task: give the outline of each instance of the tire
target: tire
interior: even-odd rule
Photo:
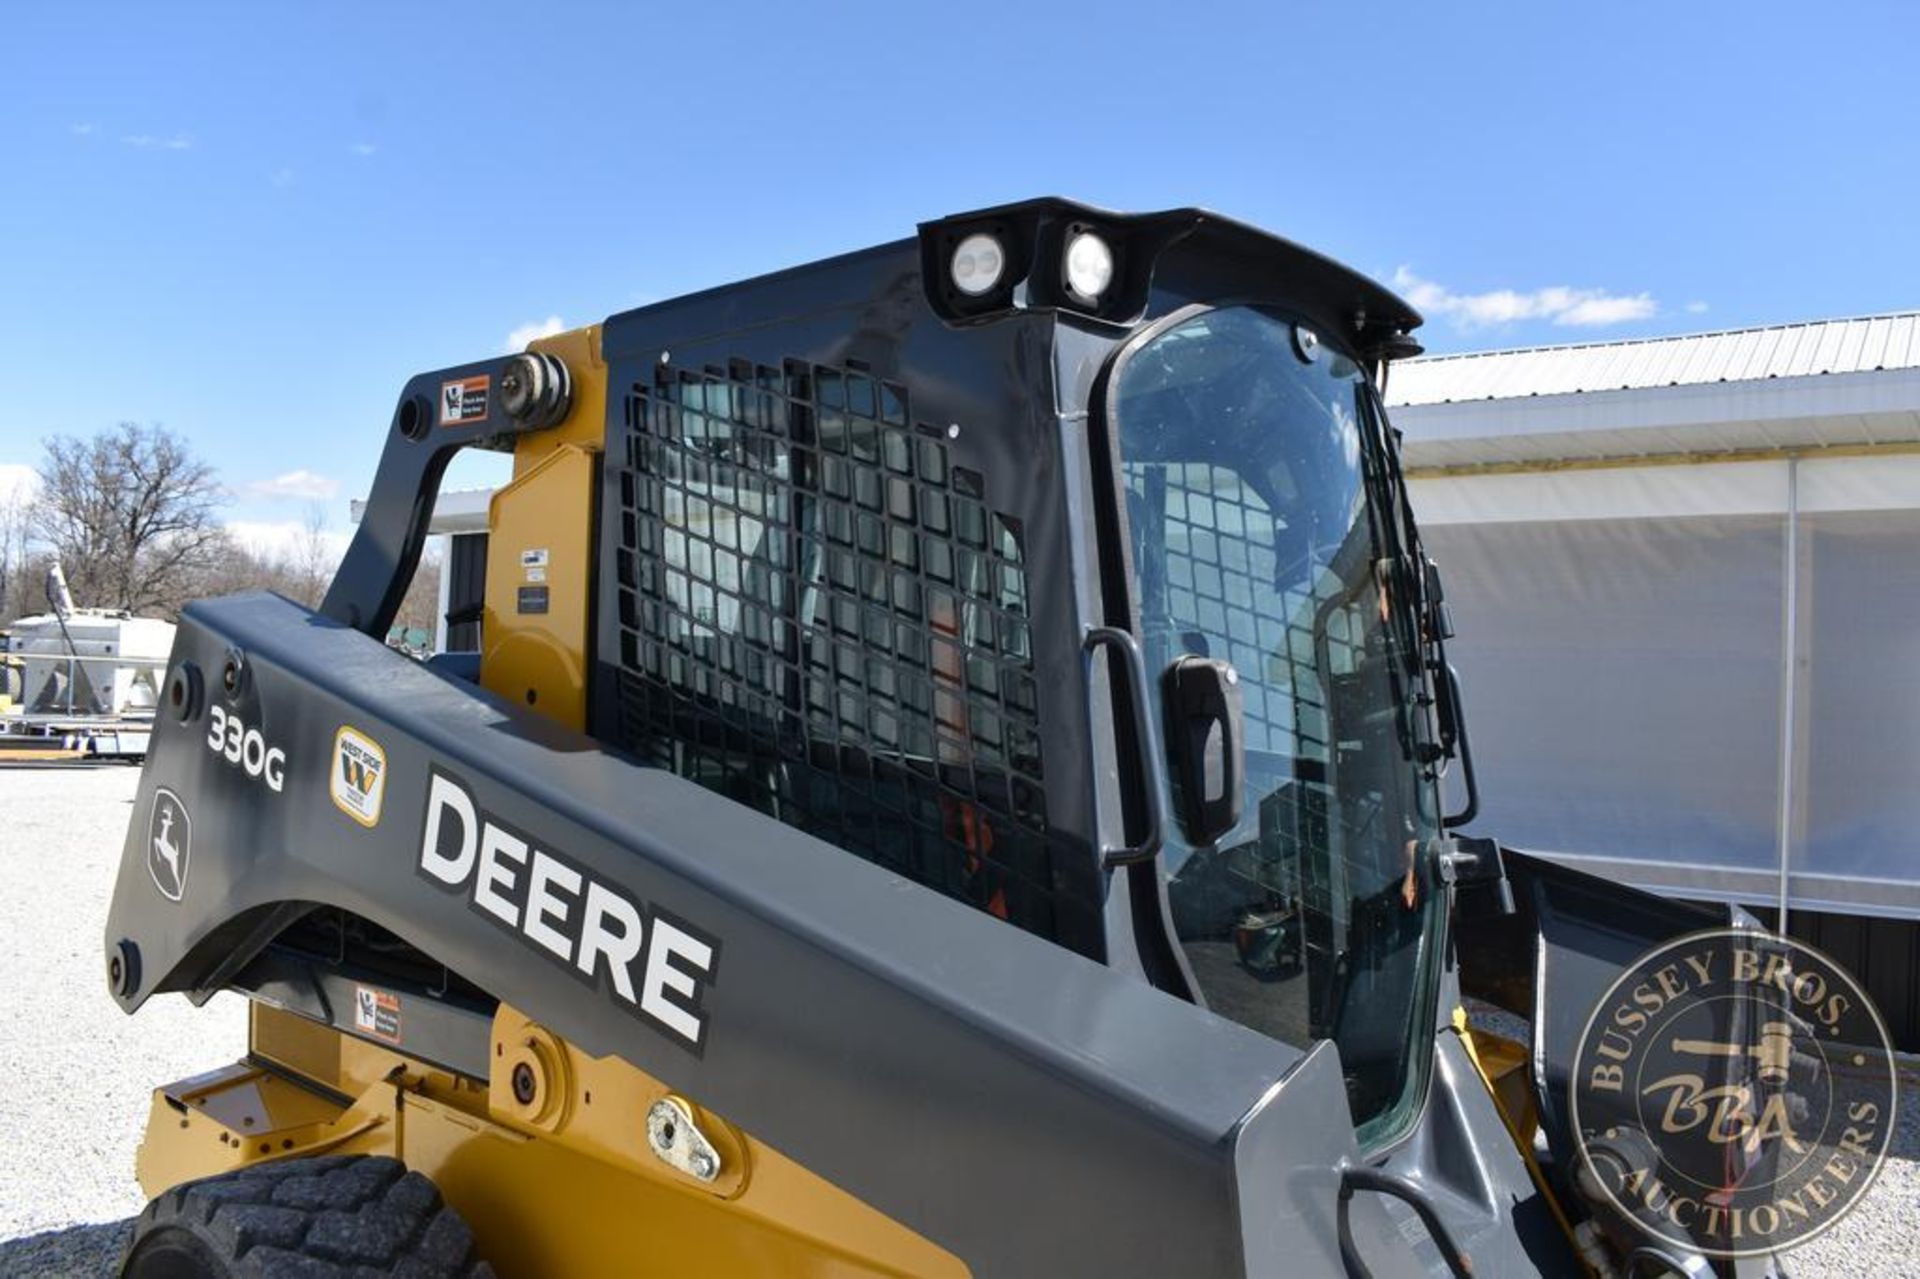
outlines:
[[[138,1219],[120,1273],[124,1279],[355,1279],[376,1275],[429,1279],[493,1279],[492,1267],[476,1258],[471,1231],[455,1209],[445,1204],[431,1181],[392,1158],[379,1156],[330,1156],[267,1163],[174,1187],[152,1201]]]

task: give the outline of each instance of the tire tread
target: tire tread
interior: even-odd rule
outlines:
[[[172,1188],[153,1199],[139,1216],[122,1271],[135,1263],[143,1240],[156,1233],[186,1232],[225,1267],[225,1275],[250,1279],[342,1279],[357,1275],[405,1275],[425,1279],[492,1279],[492,1268],[476,1257],[471,1230],[428,1178],[387,1156],[323,1156],[258,1164]]]

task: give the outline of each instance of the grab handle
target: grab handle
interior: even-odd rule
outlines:
[[[1128,706],[1133,723],[1140,782],[1146,804],[1147,829],[1137,842],[1116,846],[1101,844],[1101,866],[1108,869],[1152,860],[1160,851],[1165,823],[1156,766],[1161,756],[1157,731],[1148,700],[1149,682],[1142,653],[1133,634],[1125,629],[1103,626],[1088,628],[1083,641],[1089,700],[1092,696],[1092,656],[1100,647],[1109,649],[1113,658],[1112,669],[1119,671],[1126,686]]]

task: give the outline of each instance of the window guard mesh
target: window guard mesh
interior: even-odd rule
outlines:
[[[616,557],[619,638],[617,699],[620,745],[646,759],[918,882],[1045,936],[1054,936],[1056,915],[1022,524],[988,504],[985,477],[952,461],[945,429],[913,421],[907,389],[853,364],[833,368],[790,359],[777,368],[738,360],[701,371],[661,367],[625,396]]]

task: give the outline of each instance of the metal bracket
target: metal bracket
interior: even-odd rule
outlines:
[[[649,1145],[656,1157],[675,1169],[704,1183],[714,1183],[723,1168],[718,1151],[698,1126],[690,1106],[678,1097],[669,1096],[654,1103],[647,1113],[647,1132]]]

